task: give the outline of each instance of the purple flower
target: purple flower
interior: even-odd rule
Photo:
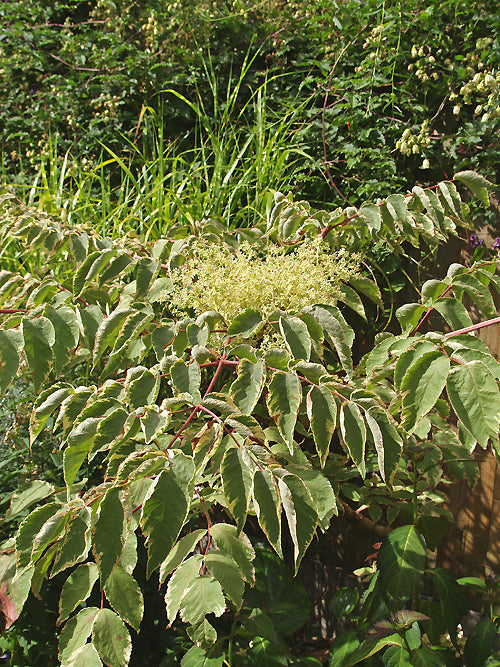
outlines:
[[[469,243],[472,248],[475,248],[479,246],[484,245],[484,240],[479,238],[477,234],[471,234],[469,238]]]
[[[492,248],[496,250],[500,250],[500,237],[496,237],[493,243]]]

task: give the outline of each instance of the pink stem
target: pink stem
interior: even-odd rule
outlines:
[[[467,327],[449,333],[445,335],[445,338],[467,333],[486,327],[496,324],[500,324],[500,316],[492,319]]]

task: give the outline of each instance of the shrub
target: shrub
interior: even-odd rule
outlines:
[[[325,533],[338,516],[366,506],[372,521],[390,533],[383,543],[359,612],[356,594],[342,592],[349,605],[335,600],[335,613],[351,615],[356,629],[334,643],[330,660],[336,665],[343,654],[352,665],[384,649],[384,660],[394,653],[416,665],[429,658],[429,645],[451,657],[469,655],[484,632],[488,656],[496,633],[494,618],[479,627],[470,644],[461,646],[454,635],[464,602],[449,571],[432,572],[438,604],[423,606],[416,594],[425,566],[426,548],[435,548],[443,527],[445,495],[439,486],[445,475],[473,481],[477,470],[470,451],[496,441],[500,422],[499,366],[476,336],[463,297],[467,294],[487,319],[497,315],[489,288],[499,291],[495,260],[481,260],[470,266],[453,264],[444,278],[429,280],[421,287],[419,301],[398,309],[401,334],[381,333],[366,356],[353,359],[355,333],[341,304],[347,305],[358,322],[367,319],[368,300],[383,308],[378,286],[366,275],[354,274],[337,250],[333,289],[337,304],[316,301],[318,293],[310,292],[311,303],[264,303],[249,294],[250,309],[230,295],[230,277],[224,288],[233,302],[225,313],[206,311],[195,289],[193,301],[171,298],[177,288],[170,275],[185,268],[193,279],[219,258],[256,269],[254,279],[281,263],[309,262],[318,237],[348,257],[382,240],[397,254],[405,251],[400,241],[432,247],[468,225],[468,212],[453,181],[425,190],[416,186],[410,196],[392,195],[374,204],[327,213],[279,195],[262,228],[230,235],[219,229],[217,249],[181,238],[159,240],[149,248],[129,237],[113,240],[14,204],[10,195],[3,199],[2,244],[10,239],[12,258],[23,256],[23,266],[1,271],[0,389],[5,393],[17,375],[31,377],[36,397],[29,425],[31,448],[48,436],[61,456],[64,481],[36,479],[17,491],[7,512],[12,535],[3,543],[2,560],[5,626],[16,622],[30,590],[36,595],[60,581],[58,619],[60,664],[128,665],[134,645],[149,628],[141,626],[150,579],[164,597],[164,613],[177,634],[184,664],[243,664],[276,658],[300,664],[305,658],[294,658],[282,638],[305,622],[286,625],[250,603],[258,598],[244,589],[254,586],[256,542],[266,541],[281,560],[290,542],[295,573],[314,537]],[[461,172],[455,177],[486,202],[488,182],[473,172]],[[431,311],[440,315],[451,331],[424,330]],[[332,275],[330,259],[314,260],[311,272],[322,266],[321,280]],[[451,635],[454,648],[447,648],[425,622]],[[264,266],[269,240],[290,250],[273,252]],[[213,241],[216,227],[207,222],[198,232]],[[263,328],[272,330],[272,345],[260,345]],[[291,308],[270,313],[275,304]]]

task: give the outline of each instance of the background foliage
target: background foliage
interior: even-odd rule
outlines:
[[[294,192],[314,203],[342,204],[346,198],[353,204],[374,195],[385,196],[400,188],[411,188],[416,179],[433,183],[463,168],[477,168],[494,181],[498,178],[499,20],[496,3],[488,0],[473,4],[454,0],[422,6],[419,2],[335,2],[319,0],[307,4],[272,0],[219,2],[200,1],[127,3],[122,0],[51,2],[6,0],[0,9],[3,29],[0,56],[2,74],[0,124],[5,168],[11,174],[40,169],[57,142],[60,160],[69,147],[81,168],[81,157],[95,165],[105,145],[140,171],[134,148],[138,146],[145,159],[155,151],[141,118],[141,109],[151,107],[160,119],[163,142],[180,154],[198,144],[209,134],[208,119],[215,119],[219,133],[225,112],[233,125],[247,128],[249,113],[239,114],[259,89],[271,123],[294,111],[293,123],[284,130],[305,153],[293,183]],[[127,137],[133,144],[126,159],[122,153]],[[237,93],[228,105],[227,90]],[[107,167],[120,180],[116,165]]]

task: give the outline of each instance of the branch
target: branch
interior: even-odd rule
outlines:
[[[445,338],[467,333],[486,327],[496,324],[500,324],[500,316],[492,319],[469,326],[446,334]]]

